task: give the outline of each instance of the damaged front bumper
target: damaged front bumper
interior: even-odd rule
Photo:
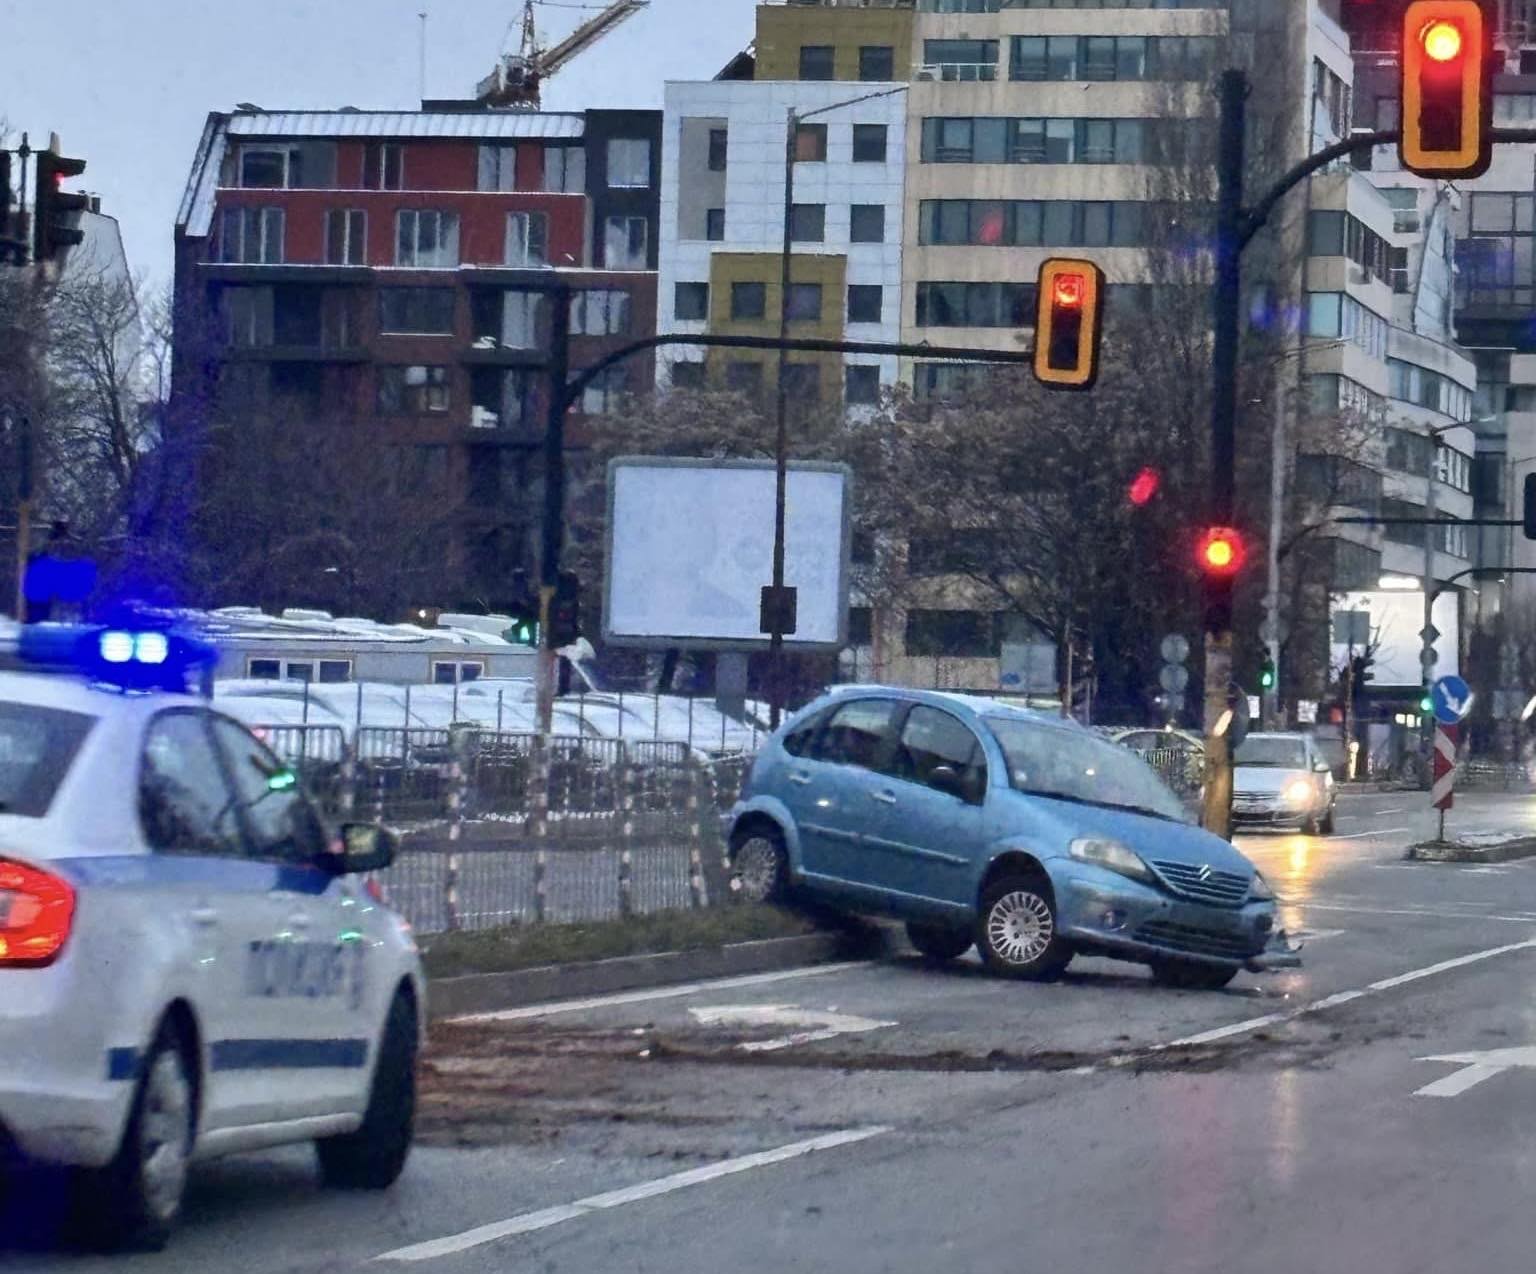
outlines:
[[[1302,967],[1300,954],[1304,944],[1293,943],[1284,930],[1276,930],[1263,951],[1247,960],[1243,966],[1247,971],[1257,973]]]

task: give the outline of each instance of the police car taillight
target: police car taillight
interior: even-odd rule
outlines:
[[[69,937],[77,897],[73,886],[61,877],[23,864],[0,859],[0,967],[41,966],[53,963]]]

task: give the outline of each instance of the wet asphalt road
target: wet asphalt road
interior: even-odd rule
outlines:
[[[1529,1201],[1536,1182],[1536,860],[1484,868],[1403,863],[1402,848],[1430,828],[1419,793],[1345,797],[1334,838],[1265,833],[1239,839],[1281,894],[1284,924],[1306,941],[1303,970],[1239,979],[1219,994],[1162,990],[1138,966],[1080,959],[1058,985],[1008,984],[984,977],[973,956],[940,971],[900,958],[546,1010],[439,1031],[424,1087],[424,1140],[399,1187],[385,1197],[327,1195],[317,1190],[308,1154],[296,1151],[212,1163],[198,1173],[182,1232],[166,1254],[108,1259],[0,1236],[0,1270],[63,1271],[428,1271],[866,1271],[1135,1268],[1153,1274],[1208,1271],[1530,1271],[1536,1228]],[[1462,797],[1451,826],[1464,832],[1536,827],[1536,797]]]

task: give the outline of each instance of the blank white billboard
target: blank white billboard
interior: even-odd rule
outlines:
[[[761,590],[772,582],[776,471],[771,462],[622,458],[609,462],[604,638],[616,645],[718,649],[760,648],[768,643],[759,626]],[[843,465],[793,464],[787,475],[785,584],[798,590],[797,630],[785,643],[799,649],[838,649],[845,643],[848,593],[850,473]]]

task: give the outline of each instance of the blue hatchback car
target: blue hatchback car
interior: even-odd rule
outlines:
[[[1220,988],[1238,972],[1299,963],[1276,930],[1274,895],[1260,874],[1231,844],[1192,825],[1181,802],[1138,756],[1076,725],[985,699],[895,688],[864,687],[834,691],[795,715],[764,745],[726,822],[735,880],[746,899],[771,900],[802,894],[851,912],[893,915],[906,921],[912,944],[933,960],[955,959],[975,944],[989,969],[1016,977],[1044,978],[1059,974],[1078,951],[1146,963],[1160,981],[1185,987]]]

